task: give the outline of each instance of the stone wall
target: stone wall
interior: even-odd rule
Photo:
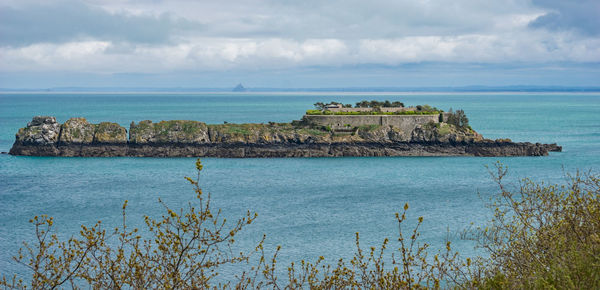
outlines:
[[[305,115],[303,119],[312,124],[323,126],[328,126],[335,130],[350,127],[355,127],[367,125],[373,125],[392,126],[400,129],[405,132],[411,132],[418,125],[422,125],[430,122],[439,123],[439,117],[438,113],[433,115]]]

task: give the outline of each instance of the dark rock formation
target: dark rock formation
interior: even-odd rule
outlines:
[[[404,132],[396,127],[375,125],[357,127],[345,132],[334,132],[300,123],[235,124],[210,125],[195,121],[163,121],[156,123],[149,121],[142,121],[137,124],[131,122],[128,139],[126,129],[115,123],[103,122],[99,124],[89,124],[85,118],[72,118],[61,125],[52,117],[37,116],[25,127],[18,131],[15,142],[9,153],[13,155],[50,156],[83,156],[87,157],[104,156],[175,157],[325,157],[352,156],[545,156],[550,151],[561,151],[561,147],[554,144],[515,143],[507,139],[494,141],[485,139],[479,134],[469,129],[460,129],[445,123],[419,125],[411,132]]]

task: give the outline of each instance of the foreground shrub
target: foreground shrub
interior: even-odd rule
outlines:
[[[93,288],[210,288],[216,286],[220,288],[334,288],[347,287],[372,288],[405,288],[438,287],[448,274],[456,272],[457,254],[452,252],[449,241],[445,251],[434,256],[428,256],[428,244],[419,242],[419,228],[423,220],[421,216],[409,237],[405,237],[402,226],[406,218],[407,203],[402,214],[396,214],[398,225],[398,237],[395,241],[397,252],[391,256],[383,255],[391,243],[386,238],[378,250],[374,247],[364,250],[356,233],[356,253],[349,262],[339,259],[336,265],[325,264],[322,256],[313,262],[301,261],[282,270],[278,268],[277,257],[280,247],[270,259],[265,254],[261,239],[253,252],[234,254],[231,249],[237,233],[256,219],[257,215],[249,213],[227,228],[226,220],[220,217],[220,211],[212,209],[209,194],[203,193],[198,183],[202,166],[199,160],[195,163],[199,175],[194,179],[185,177],[192,186],[196,195],[196,201],[177,211],[170,208],[161,201],[166,213],[156,220],[148,216],[144,218],[147,232],[142,236],[137,228],[131,230],[127,225],[126,213],[127,201],[123,206],[123,220],[121,225],[112,231],[103,228],[101,221],[90,227],[82,226],[79,235],[62,242],[52,231],[53,219],[47,216],[37,216],[30,221],[35,227],[36,240],[27,243],[14,259],[31,270],[32,278],[26,281],[16,276],[2,278],[0,284],[6,288],[21,288],[50,289],[67,286],[74,287],[88,285]],[[226,264],[238,264],[239,273],[225,282],[214,284],[214,277],[219,274],[219,267]],[[278,275],[286,270],[288,275],[284,278]],[[258,254],[251,260],[251,254]]]
[[[567,175],[566,185],[547,185],[524,179],[517,190],[509,190],[503,182],[508,170],[498,163],[493,176],[499,186],[500,194],[495,196],[489,204],[494,213],[490,226],[475,231],[467,232],[466,236],[477,241],[490,255],[486,262],[486,276],[477,282],[479,286],[509,288],[547,288],[570,289],[600,289],[600,175],[578,172],[573,175]]]
[[[277,262],[279,246],[272,257],[266,256],[261,239],[252,252],[235,254],[231,250],[237,233],[256,219],[257,215],[249,213],[228,227],[220,212],[211,208],[210,195],[203,193],[198,184],[202,164],[197,160],[198,175],[196,179],[186,178],[194,188],[197,200],[178,212],[164,205],[166,213],[160,219],[145,218],[148,233],[142,238],[138,229],[128,229],[126,221],[126,201],[123,207],[123,221],[121,226],[109,232],[101,227],[100,222],[91,227],[83,226],[79,236],[61,242],[52,232],[53,219],[44,215],[31,220],[36,229],[36,240],[26,244],[14,259],[32,271],[32,278],[26,282],[16,277],[3,277],[0,284],[7,288],[21,288],[50,289],[59,287],[88,285],[92,288],[266,288],[271,289],[326,288],[416,289],[423,288],[483,288],[487,289],[552,288],[600,289],[600,180],[598,175],[577,173],[569,177],[566,185],[546,185],[526,179],[513,191],[502,182],[508,172],[504,166],[497,164],[493,176],[500,189],[488,206],[494,211],[489,226],[465,231],[462,237],[474,240],[487,252],[488,256],[462,259],[447,240],[443,250],[435,253],[430,252],[429,244],[420,242],[420,228],[424,217],[419,217],[416,226],[407,232],[403,229],[409,204],[404,205],[403,213],[396,213],[398,229],[397,238],[384,240],[379,248],[373,247],[363,248],[356,233],[356,252],[350,260],[339,259],[336,264],[327,264],[324,257],[292,264],[281,270]],[[219,284],[214,282],[220,267],[226,264],[237,264],[239,274]]]
[[[160,288],[205,288],[211,286],[211,280],[217,275],[219,266],[247,261],[248,255],[231,251],[235,236],[243,227],[253,222],[258,215],[249,213],[228,227],[225,219],[220,217],[221,211],[211,209],[210,194],[203,193],[198,183],[202,165],[199,160],[195,163],[199,176],[195,179],[185,177],[192,184],[197,199],[180,210],[173,210],[161,201],[166,213],[160,219],[154,219],[148,216],[144,218],[147,231],[142,238],[138,229],[130,229],[127,225],[126,214],[127,200],[123,206],[123,220],[121,225],[112,231],[103,228],[100,221],[91,227],[82,226],[79,236],[74,236],[63,242],[52,232],[53,218],[46,216],[36,216],[30,221],[35,227],[36,240],[29,243],[24,243],[25,249],[18,252],[15,261],[28,267],[32,272],[31,280],[26,283],[16,277],[9,278],[3,277],[0,285],[11,288],[23,288],[28,284],[34,289],[52,289],[69,285],[73,287],[86,283],[95,288],[105,289],[112,288],[135,288],[139,289]]]

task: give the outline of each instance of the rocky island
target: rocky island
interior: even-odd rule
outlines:
[[[316,103],[317,110],[308,110],[301,120],[289,123],[243,124],[207,124],[199,121],[177,120],[154,123],[148,120],[130,124],[129,130],[116,123],[104,122],[97,124],[90,123],[84,118],[71,118],[61,125],[54,117],[37,116],[16,134],[16,140],[9,153],[13,155],[102,157],[121,156],[147,157],[309,157],[366,156],[545,156],[550,151],[562,151],[558,145],[523,142],[513,142],[508,139],[489,140],[474,131],[468,124],[468,120],[462,111],[446,112],[427,106],[408,107],[384,103],[353,107],[333,102],[329,104]]]

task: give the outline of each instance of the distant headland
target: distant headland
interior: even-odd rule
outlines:
[[[246,92],[247,90],[241,83],[239,84],[235,87],[234,87],[232,91],[235,92]]]
[[[545,156],[550,151],[561,151],[562,147],[555,144],[546,144],[523,142],[513,142],[508,139],[488,140],[469,127],[467,115],[461,110],[445,112],[429,105],[406,107],[400,102],[361,101],[353,105],[334,102],[315,104],[315,109],[308,110],[302,119],[288,123],[232,124],[208,124],[198,121],[182,120],[162,121],[157,123],[147,120],[138,123],[132,122],[128,130],[116,123],[106,122],[91,124],[84,118],[72,118],[60,125],[53,116],[37,116],[16,134],[16,138],[9,155],[102,157],[123,156],[148,157],[230,157],[234,158],[275,157],[327,157],[350,156]]]

